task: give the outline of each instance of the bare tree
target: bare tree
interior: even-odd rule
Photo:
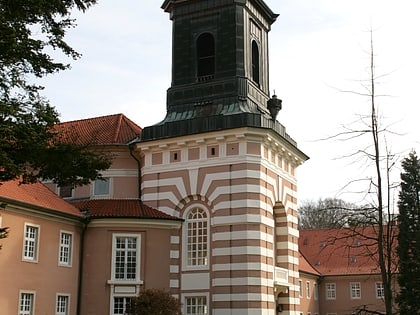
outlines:
[[[364,239],[371,245],[366,250],[366,255],[370,255],[374,258],[378,265],[384,289],[385,315],[393,314],[395,295],[394,285],[397,268],[396,259],[396,247],[397,229],[394,219],[392,195],[396,186],[391,179],[391,173],[398,157],[391,153],[387,143],[387,137],[391,132],[387,126],[383,126],[383,122],[378,107],[377,100],[380,95],[375,90],[377,81],[380,77],[375,74],[375,58],[373,40],[373,32],[370,30],[370,56],[369,78],[363,85],[364,91],[360,92],[354,91],[342,91],[369,98],[369,115],[360,116],[361,127],[357,128],[353,126],[347,127],[344,131],[329,138],[350,141],[357,141],[357,147],[360,148],[346,156],[371,167],[372,174],[362,179],[355,179],[345,188],[349,189],[352,183],[363,181],[367,181],[368,187],[361,191],[363,195],[363,203],[368,205],[365,209],[365,219],[360,222],[360,217],[353,216],[351,220],[354,227],[345,237]],[[357,310],[362,314],[379,314],[378,310],[369,309],[364,305]],[[359,226],[365,226],[367,221],[375,231],[365,236],[364,229]],[[364,148],[361,139],[366,136],[370,136],[368,143]]]
[[[323,199],[318,199],[317,201],[309,200],[304,200],[298,208],[299,216],[299,229],[312,229],[335,228],[345,227],[364,224],[365,225],[371,224],[371,209],[367,206],[360,206],[354,203],[347,202],[341,199],[335,198],[327,198]]]

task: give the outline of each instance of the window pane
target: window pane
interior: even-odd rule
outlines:
[[[95,180],[94,185],[94,195],[109,195],[109,179],[107,178],[102,179],[104,180]]]
[[[131,300],[131,298],[127,297],[114,297],[113,304],[113,310],[112,315],[125,314],[126,314],[126,310]]]
[[[69,300],[68,296],[57,296],[56,309],[56,315],[67,315],[68,313],[68,300]]]
[[[135,280],[137,277],[137,237],[116,237],[115,241],[115,245],[114,278],[121,280]]]
[[[61,232],[60,243],[59,262],[62,264],[70,264],[71,260],[71,254],[72,238],[72,234],[63,232],[62,234]]]
[[[38,228],[34,226],[27,225],[25,228],[24,243],[24,255],[23,255],[25,259],[36,260],[37,256],[37,252],[38,232]]]
[[[208,221],[206,212],[202,209],[196,208],[189,212],[187,219],[187,261],[188,265],[192,266],[207,265],[208,249]]]
[[[207,299],[204,295],[199,297],[186,297],[185,301],[186,315],[197,315],[195,314],[203,315],[207,314]]]
[[[21,293],[20,297],[19,310],[19,315],[32,315],[33,313],[33,309],[34,295],[31,293]]]

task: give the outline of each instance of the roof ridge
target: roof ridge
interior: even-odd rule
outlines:
[[[59,122],[58,124],[67,124],[86,121],[92,120],[105,118],[109,118],[114,116],[118,116],[120,115],[124,116],[124,114],[122,113],[119,113],[115,114],[111,114],[99,116],[87,118],[76,119],[68,121]]]
[[[113,139],[114,142],[117,142],[119,135],[121,131],[122,121],[124,116],[122,115],[124,114],[121,114],[117,115],[117,125],[115,129],[115,133]]]

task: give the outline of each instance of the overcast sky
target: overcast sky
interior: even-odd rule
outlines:
[[[283,108],[277,118],[297,142],[300,149],[310,156],[309,160],[298,169],[298,196],[300,200],[337,197],[356,202],[362,201],[362,195],[351,194],[355,187],[340,190],[349,182],[369,177],[372,171],[367,163],[341,158],[367,146],[369,139],[349,142],[322,140],[343,131],[343,127],[360,128],[355,122],[361,116],[369,114],[369,99],[342,91],[366,92],[363,85],[369,76],[370,30],[372,30],[377,79],[376,88],[377,95],[387,95],[376,100],[385,125],[400,135],[388,134],[387,141],[392,153],[404,156],[412,149],[419,149],[420,63],[420,18],[420,1],[416,0],[350,0],[265,0],[271,9],[281,15],[273,25],[269,36],[270,52],[270,87],[283,101]],[[171,22],[167,13],[160,9],[161,0],[98,0],[99,4],[82,14],[75,14],[78,26],[69,32],[67,37],[69,44],[84,55],[80,60],[72,61],[72,69],[52,76],[45,80],[45,95],[61,114],[61,121],[67,121],[118,113],[122,113],[142,127],[154,124],[164,118],[166,109],[166,91],[171,81]]]

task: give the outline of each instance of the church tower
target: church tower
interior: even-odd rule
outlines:
[[[184,219],[181,231],[173,230],[171,240],[171,266],[169,272],[169,286],[173,294],[179,297],[184,307],[183,314],[250,315],[299,314],[298,261],[297,181],[296,168],[308,158],[286,132],[285,127],[276,120],[282,101],[275,96],[270,97],[269,83],[268,32],[278,16],[261,0],[166,0],[161,7],[169,14],[173,27],[172,56],[172,81],[167,93],[167,114],[160,123],[144,128],[141,137],[135,144],[135,150],[142,156],[142,199],[145,204]]]

